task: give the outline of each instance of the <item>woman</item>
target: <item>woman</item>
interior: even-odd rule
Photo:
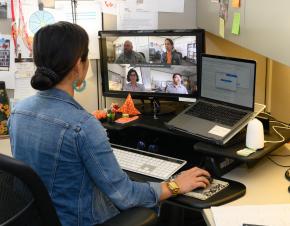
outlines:
[[[127,74],[127,81],[130,83],[126,83],[123,88],[124,91],[142,92],[146,91],[145,90],[145,88],[143,84],[137,83],[139,81],[139,77],[137,71],[134,69],[130,69]]]
[[[18,103],[15,107],[9,120],[9,130],[11,138],[12,152],[14,156],[30,165],[42,179],[51,197],[61,222],[63,226],[85,226],[99,224],[118,214],[122,210],[137,206],[153,207],[161,200],[168,198],[173,195],[167,183],[140,183],[131,181],[125,172],[121,170],[113,154],[105,131],[99,121],[81,107],[74,99],[74,93],[85,79],[88,68],[88,36],[84,29],[75,24],[63,22],[58,23],[41,28],[34,37],[33,49],[34,61],[37,69],[31,80],[31,84],[33,88],[40,90],[37,94]],[[209,183],[206,177],[210,175],[202,169],[194,168],[180,174],[175,181],[180,188],[178,193],[183,193],[198,187],[204,187]]]
[[[161,58],[161,63],[165,64],[169,64],[180,65],[181,63],[181,56],[174,48],[174,44],[172,40],[173,39],[167,38],[165,40],[165,46],[166,52],[163,52]]]

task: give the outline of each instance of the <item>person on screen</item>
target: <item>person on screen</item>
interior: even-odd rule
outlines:
[[[126,83],[123,89],[125,91],[142,92],[146,91],[145,90],[145,88],[143,84],[138,83],[139,79],[139,77],[137,71],[134,69],[130,69],[127,74],[127,81],[130,83]]]
[[[177,73],[174,73],[172,77],[173,81],[172,83],[167,86],[165,91],[168,93],[183,94],[188,94],[188,92],[184,85],[181,84],[182,79],[180,78],[182,77],[181,74]]]
[[[174,44],[172,40],[173,39],[167,38],[165,40],[165,46],[166,52],[163,52],[161,58],[161,63],[165,64],[180,65],[181,63],[181,54],[177,52],[174,48]]]
[[[14,107],[8,122],[12,153],[15,158],[22,161],[33,168],[43,181],[51,197],[62,226],[91,226],[98,225],[117,215],[122,211],[138,206],[153,208],[163,200],[172,197],[175,191],[171,189],[169,182],[137,182],[130,179],[125,171],[121,169],[115,157],[105,130],[100,122],[91,114],[84,109],[74,98],[75,92],[81,90],[77,87],[84,83],[89,66],[88,53],[88,46],[89,40],[88,35],[84,29],[78,25],[67,22],[60,22],[40,28],[36,33],[33,42],[33,57],[36,68],[35,73],[31,79],[32,88],[39,90],[35,95],[22,100]],[[179,186],[178,194],[183,194],[199,187],[206,187],[210,183],[207,178],[211,175],[203,169],[195,167],[180,173],[173,181]]]
[[[133,48],[132,42],[128,40],[126,40],[124,44],[123,51],[124,52],[120,54],[120,56],[116,59],[115,63],[122,64],[142,64],[146,63],[146,61],[142,54],[139,53],[134,51]]]

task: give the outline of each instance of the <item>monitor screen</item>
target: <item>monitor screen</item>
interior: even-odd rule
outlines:
[[[170,30],[142,31],[100,31],[101,45],[101,64],[103,88],[104,96],[125,97],[129,91],[134,98],[159,97],[159,98],[172,99],[180,97],[196,97],[198,88],[199,65],[201,57],[201,53],[204,52],[204,30],[198,29],[193,30]]]

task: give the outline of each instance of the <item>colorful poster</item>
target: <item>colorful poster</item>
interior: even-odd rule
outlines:
[[[38,0],[23,0],[19,1],[13,0],[11,5],[12,17],[12,34],[15,47],[15,54],[17,61],[25,61],[32,59],[32,45],[33,37],[34,33],[30,26],[33,23],[29,23],[30,18],[32,14],[38,11]]]
[[[15,85],[14,68],[15,63],[14,62],[14,53],[13,48],[11,45],[12,41],[10,35],[1,35],[0,33],[0,81],[4,81],[7,89],[14,89]]]
[[[10,50],[11,48],[10,39],[8,39],[3,37],[1,38],[0,36],[0,71],[10,71],[10,66],[11,68],[10,61]]]

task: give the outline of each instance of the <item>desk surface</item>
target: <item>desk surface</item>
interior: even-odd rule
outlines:
[[[266,158],[263,158],[255,167],[249,168],[244,164],[236,168],[222,177],[238,181],[246,185],[247,188],[246,195],[241,198],[227,204],[225,205],[251,205],[274,204],[279,204],[290,203],[290,194],[288,191],[288,187],[290,183],[285,179],[284,174],[287,168],[283,168],[276,165]],[[203,214],[208,226],[215,226],[211,211],[210,209],[204,209]],[[290,154],[290,144],[286,144],[272,153],[279,154]],[[286,165],[290,165],[290,161],[289,157],[273,157],[278,163]]]

